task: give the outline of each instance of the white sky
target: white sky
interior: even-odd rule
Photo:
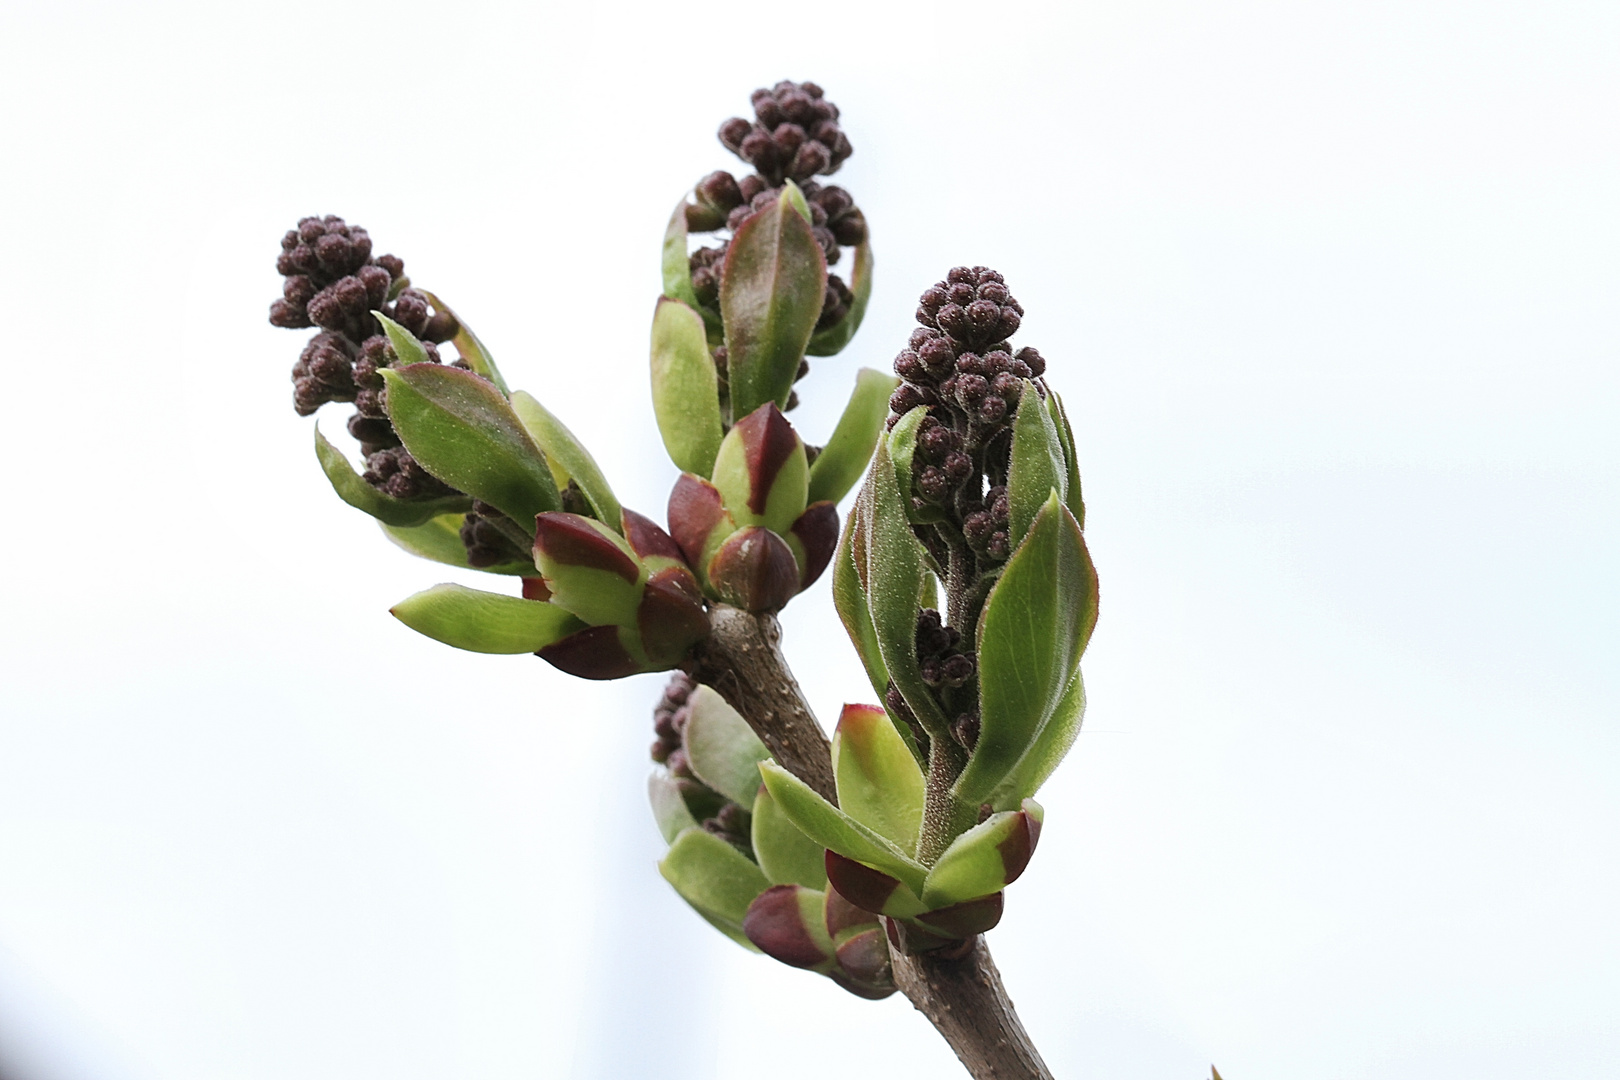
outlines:
[[[916,294],[956,262],[1001,268],[1075,418],[1104,609],[1087,662],[1087,733],[1043,794],[1048,828],[991,941],[1027,1025],[1059,1076],[1194,1080],[1215,1060],[1231,1080],[1606,1078],[1620,1055],[1620,561],[1620,128],[1620,9],[1611,3],[1150,3],[666,6],[12,3],[0,8],[1,289],[11,343],[0,457],[8,466],[0,625],[0,1073],[8,1080],[695,1078],[956,1076],[944,1045],[900,997],[874,1005],[728,944],[687,911],[653,869],[660,848],[642,793],[656,678],[585,685],[530,659],[460,655],[410,633],[385,608],[447,572],[399,553],[325,488],[286,382],[301,337],[266,325],[278,235],[303,213],[343,213],[467,316],[507,371],[586,437],[627,503],[658,514],[674,475],[653,435],[643,373],[662,225],[682,189],[731,160],[712,135],[759,84],[814,77],[841,106],[856,153],[840,175],[872,223],[878,280],[866,326],[844,356],[817,364],[798,420],[813,441],[827,433],[857,365],[886,366],[907,335]],[[788,612],[789,649],[822,715],[869,694],[821,590]]]

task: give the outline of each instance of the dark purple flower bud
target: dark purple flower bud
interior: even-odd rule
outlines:
[[[966,479],[971,474],[973,469],[972,460],[967,454],[960,451],[953,451],[947,455],[944,461],[944,470],[948,478],[954,483],[959,483]]]
[[[916,482],[917,491],[932,502],[942,502],[949,492],[950,486],[946,472],[937,466],[928,465],[917,475]]]
[[[978,298],[991,302],[999,306],[1007,301],[1010,295],[1004,284],[998,281],[993,281],[980,286],[977,291]]]
[[[943,337],[934,337],[923,344],[918,350],[918,355],[929,368],[937,374],[945,369],[955,361],[955,354],[948,340]]]
[[[956,398],[965,407],[971,407],[985,400],[989,385],[986,379],[981,376],[973,374],[964,374],[956,376]]]
[[[797,123],[791,122],[785,122],[776,126],[772,133],[772,138],[780,154],[786,157],[790,157],[806,142],[807,136],[805,129]]]
[[[952,303],[946,303],[935,316],[935,320],[941,330],[960,341],[965,339],[969,328],[964,309]]]
[[[897,415],[903,415],[922,403],[922,399],[919,389],[913,383],[903,383],[892,393],[889,404],[891,411]]]
[[[990,372],[984,359],[974,352],[964,352],[957,358],[955,366],[958,373],[979,376],[986,376]]]
[[[734,117],[724,122],[720,127],[718,133],[719,139],[727,149],[740,155],[743,140],[753,131],[753,125],[745,119],[738,117]]]
[[[1046,367],[1044,359],[1034,347],[1025,347],[1018,351],[1015,357],[1027,366],[1031,377],[1040,377],[1044,374]]]
[[[795,177],[809,177],[827,169],[831,163],[831,155],[826,147],[818,142],[810,141],[801,145],[793,156],[789,172]]]
[[[981,421],[987,424],[996,424],[1006,416],[1008,409],[1007,401],[998,395],[990,394],[979,403],[978,410],[978,416]]]

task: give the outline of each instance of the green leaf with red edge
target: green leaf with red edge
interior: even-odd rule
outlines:
[[[444,564],[493,574],[515,576],[534,576],[538,573],[532,559],[486,567],[472,567],[467,560],[466,548],[460,536],[460,529],[464,519],[464,513],[456,512],[437,516],[420,526],[392,526],[385,523],[378,523],[389,540],[402,549],[416,556]]]
[[[523,391],[516,391],[509,397],[513,412],[535,443],[542,449],[559,491],[572,479],[584,495],[598,520],[620,532],[622,508],[600,468],[588,450],[573,433],[535,398]]]
[[[935,738],[949,738],[949,721],[922,679],[915,646],[916,622],[928,568],[927,556],[912,531],[906,510],[910,488],[901,489],[895,458],[908,461],[914,451],[917,426],[924,411],[919,407],[902,418],[885,440],[879,443],[864,489],[869,493],[861,518],[865,529],[865,567],[856,566],[865,586],[865,595],[879,649],[887,672],[924,728]]]
[[[543,453],[530,437],[507,401],[490,382],[468,371],[427,363],[383,371],[389,417],[408,451],[432,476],[496,507],[532,534],[534,517],[542,512],[559,510],[558,492]]]
[[[662,296],[656,305],[651,334],[651,377],[654,412],[669,457],[682,471],[706,478],[711,475],[724,432],[718,389],[718,378],[702,318],[694,307],[680,300]]]
[[[753,900],[771,885],[755,863],[726,841],[699,828],[689,828],[678,835],[659,867],[661,873],[683,899],[708,921],[737,942],[752,950],[756,949],[743,931],[743,921]]]
[[[1013,425],[1007,486],[1010,514],[1008,534],[1009,545],[1016,550],[1051,491],[1056,491],[1061,502],[1067,491],[1067,464],[1054,420],[1030,380],[1021,380],[1022,392]]]
[[[922,901],[931,911],[997,893],[1021,875],[1032,856],[1044,817],[1044,810],[1032,800],[1026,799],[1019,810],[994,814],[953,841],[931,868],[922,895]]]
[[[822,914],[824,896],[820,891],[793,884],[772,886],[756,897],[744,919],[744,930],[751,942],[764,953],[790,966],[825,973],[837,964],[834,945],[826,930]]]
[[[464,512],[471,507],[471,499],[460,494],[441,498],[406,500],[392,497],[368,483],[353,467],[343,453],[326,440],[317,426],[315,430],[315,450],[322,469],[335,491],[344,502],[370,515],[386,525],[409,527],[421,525],[447,512]]]
[[[812,503],[823,500],[838,502],[860,480],[883,433],[883,424],[888,411],[888,400],[899,380],[892,375],[864,367],[857,374],[856,385],[832,435],[810,467],[808,500]]]
[[[752,805],[751,837],[756,859],[768,878],[775,884],[796,884],[818,890],[826,888],[825,849],[803,833],[780,807],[767,788],[761,785]]]
[[[769,756],[768,751],[743,718],[711,687],[699,685],[688,698],[689,717],[683,735],[687,756],[694,772],[706,785],[746,808],[752,803],[760,786],[758,763]]]
[[[854,251],[854,268],[849,284],[852,300],[844,316],[835,323],[814,333],[806,351],[809,356],[831,356],[841,351],[853,337],[861,324],[870,298],[872,283],[873,258],[869,240],[863,240]]]
[[[962,804],[976,805],[984,801],[1029,750],[1070,683],[1096,615],[1096,576],[1079,529],[1053,490],[1021,545],[1013,554],[987,598],[977,631],[981,717],[980,732],[968,763],[952,790]]]
[[[634,629],[647,575],[641,562],[625,539],[601,522],[572,513],[552,512],[535,517],[536,540],[534,550],[537,565],[555,604],[572,612],[592,626],[613,625]]]
[[[848,815],[882,835],[904,851],[915,852],[923,814],[926,782],[916,760],[883,708],[869,705],[845,705],[832,738],[831,751],[840,808]]]
[[[1077,668],[1069,684],[1054,710],[1022,757],[986,800],[996,810],[1014,809],[1023,800],[1036,794],[1070,750],[1080,730],[1086,702],[1082,672]]]
[[[491,354],[463,319],[434,293],[421,290],[436,310],[449,315],[456,320],[458,331],[449,341],[456,349],[459,357],[476,373],[491,381],[503,395],[509,395],[509,390]]]
[[[721,273],[720,306],[727,350],[728,382],[734,416],[744,416],[768,402],[785,405],[824,301],[826,281],[825,257],[812,232],[810,223],[794,204],[804,200],[790,180],[781,196],[745,220],[731,238]]]
[[[848,858],[875,868],[898,879],[914,892],[920,892],[927,871],[922,865],[886,838],[833,806],[802,781],[773,762],[765,761],[759,767],[766,786],[784,813],[813,841]]]
[[[808,506],[808,469],[806,449],[794,428],[773,402],[768,402],[740,419],[722,440],[713,465],[713,484],[720,492],[726,509],[738,527],[758,525],[784,536]]]
[[[390,613],[417,632],[458,649],[482,653],[505,654],[533,653],[583,628],[586,624],[565,610],[548,603],[477,590],[447,582],[415,594],[391,608]]]

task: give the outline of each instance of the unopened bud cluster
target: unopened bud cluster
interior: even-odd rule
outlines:
[[[752,96],[756,119],[733,118],[720,125],[720,142],[756,170],[739,178],[724,170],[711,173],[695,186],[695,203],[686,210],[687,227],[692,232],[735,231],[744,220],[779,197],[786,180],[798,184],[809,208],[813,233],[830,267],[839,263],[843,246],[859,246],[868,235],[864,216],[844,187],[817,183],[812,177],[834,173],[853,151],[850,142],[838,124],[839,111],[816,83],[783,81],[772,88],[756,90]],[[717,245],[700,248],[689,256],[693,289],[700,303],[712,309],[718,302],[721,271],[729,241],[723,237]],[[833,326],[847,313],[852,297],[849,287],[837,274],[829,274],[817,330]]]
[[[454,491],[423,470],[402,446],[386,415],[381,370],[399,361],[372,313],[381,311],[422,340],[431,362],[441,362],[435,344],[451,339],[459,329],[454,319],[445,312],[435,312],[425,294],[406,286],[403,261],[392,255],[372,257],[373,243],[365,230],[334,215],[304,218],[283,236],[276,269],[283,275],[283,297],[271,305],[269,322],[288,329],[318,328],[293,366],[294,406],[299,415],[310,415],[328,402],[353,402],[357,408],[346,424],[366,459],[365,480],[395,498],[439,497]]]
[[[688,701],[697,684],[690,676],[677,671],[672,676],[654,710],[653,715],[656,738],[651,747],[651,759],[668,769],[689,811],[703,829],[725,840],[751,859],[755,859],[750,832],[750,813],[745,808],[704,784],[692,770],[683,741],[685,729],[692,713]]]
[[[1044,393],[1045,361],[1033,347],[1014,350],[1008,339],[1020,326],[1023,308],[1010,293],[1001,274],[983,267],[958,267],[922,294],[916,318],[922,324],[896,359],[894,369],[903,381],[891,397],[890,427],[909,410],[926,405],[929,413],[918,428],[916,465],[910,496],[917,511],[941,517],[943,527],[921,526],[918,535],[938,554],[953,544],[966,545],[984,570],[1002,562],[1010,555],[1005,490],[1010,426],[1026,378]]]

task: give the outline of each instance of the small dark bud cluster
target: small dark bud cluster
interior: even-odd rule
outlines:
[[[1044,395],[1045,361],[1033,347],[1014,350],[1008,339],[1020,326],[1024,309],[1009,291],[1001,274],[984,267],[958,267],[923,293],[917,313],[919,326],[893,364],[902,381],[891,397],[889,427],[910,410],[924,405],[929,412],[918,428],[912,497],[915,508],[932,514],[946,527],[921,526],[920,536],[938,554],[954,542],[967,546],[985,570],[1008,558],[1008,509],[1005,488],[1010,427],[1026,379]]]
[[[752,859],[751,814],[745,808],[704,784],[692,771],[684,747],[684,731],[691,714],[689,700],[698,685],[690,676],[676,671],[672,676],[653,712],[655,738],[650,753],[653,761],[665,766],[674,779],[688,810],[704,830],[722,838]]]
[[[948,714],[957,716],[951,728],[953,737],[970,751],[978,736],[978,716],[976,687],[968,686],[976,674],[976,658],[956,628],[946,625],[937,609],[925,608],[919,611],[915,635],[915,645],[922,679]]]
[[[515,521],[490,504],[475,499],[471,509],[465,516],[459,532],[470,566],[481,569],[511,563],[530,563],[532,558],[525,536]]]
[[[772,88],[756,90],[752,96],[756,119],[731,118],[720,127],[720,141],[756,170],[740,178],[722,169],[707,175],[694,187],[694,203],[685,210],[689,232],[733,232],[754,213],[778,198],[787,179],[798,184],[810,210],[812,231],[831,268],[840,261],[843,246],[856,247],[868,238],[865,217],[845,188],[819,183],[812,177],[834,173],[853,151],[838,123],[839,111],[817,84],[782,81]],[[720,278],[730,237],[722,236],[716,245],[696,249],[689,257],[691,280],[699,303],[712,309],[718,306]],[[846,315],[853,299],[850,288],[838,275],[829,273],[822,310],[816,325],[817,331],[835,324]]]
[[[737,116],[720,125],[719,138],[726,147],[749,164],[773,186],[779,186],[785,178],[801,182],[815,175],[834,173],[853,152],[849,140],[838,125],[839,109],[825,98],[822,88],[813,82],[796,83],[785,79],[769,89],[760,88],[751,95],[755,118],[752,122]]]
[[[283,275],[283,297],[271,305],[269,320],[275,326],[293,329],[317,328],[293,367],[294,405],[299,415],[311,415],[328,402],[353,402],[355,411],[346,424],[366,460],[364,479],[384,493],[404,499],[446,496],[456,491],[426,472],[403,447],[387,417],[381,369],[397,364],[399,359],[372,313],[381,311],[423,341],[430,362],[442,363],[437,346],[458,334],[459,326],[447,312],[435,311],[425,294],[408,287],[403,261],[392,255],[372,256],[373,243],[365,230],[334,215],[304,218],[283,236],[276,269]]]

